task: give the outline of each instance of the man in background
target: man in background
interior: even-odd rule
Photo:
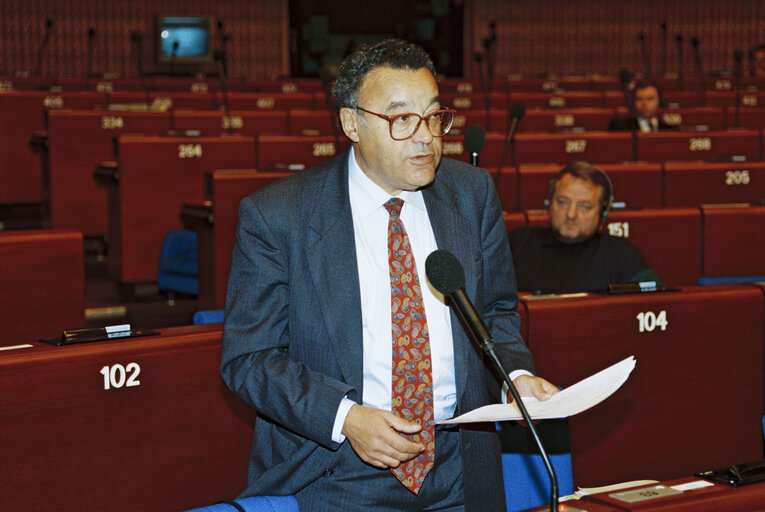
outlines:
[[[609,125],[609,130],[614,131],[638,131],[642,133],[646,133],[667,130],[674,130],[677,128],[664,122],[660,117],[661,97],[661,93],[658,85],[653,82],[646,80],[637,80],[634,85],[632,99],[631,114],[626,117],[619,117],[612,119]]]
[[[546,205],[549,210],[550,226],[517,228],[508,234],[519,291],[547,294],[581,292],[606,289],[608,284],[659,280],[638,249],[628,239],[599,233],[607,217],[613,198],[612,184],[606,173],[599,168],[584,161],[572,161],[557,173],[552,181]]]

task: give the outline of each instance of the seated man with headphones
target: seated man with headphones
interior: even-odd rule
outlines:
[[[549,210],[550,226],[518,228],[508,233],[519,291],[539,294],[584,292],[605,289],[609,284],[646,281],[658,282],[658,278],[640,252],[628,239],[600,233],[613,201],[613,188],[610,180],[604,171],[584,161],[571,161],[552,180],[545,206]]]

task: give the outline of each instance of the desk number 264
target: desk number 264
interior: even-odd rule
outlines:
[[[132,362],[124,366],[120,364],[115,364],[111,366],[105,366],[101,368],[100,372],[103,376],[104,386],[104,390],[115,389],[126,387],[133,387],[141,385],[138,379],[141,370],[138,363]]]
[[[661,331],[666,331],[668,325],[667,314],[664,309],[657,314],[651,311],[639,313],[636,317],[639,324],[639,332],[653,332],[658,327],[660,327]]]

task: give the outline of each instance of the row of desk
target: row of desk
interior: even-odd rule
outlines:
[[[631,158],[633,143],[631,135],[624,133],[590,132],[579,134],[518,134],[496,181],[503,208],[509,211],[529,209],[540,205],[547,194],[549,180],[561,164],[536,163],[582,158],[601,163],[613,179],[617,199],[630,207],[687,206],[710,202],[760,202],[765,195],[765,165],[761,160],[761,131],[747,130],[698,133],[691,132],[640,134],[636,140],[638,151],[649,162],[660,162],[671,159],[682,161],[662,163],[623,163]],[[112,123],[115,119],[82,112],[50,113],[47,136],[40,142],[44,172],[26,176],[28,192],[45,190],[45,202],[50,206],[51,227],[77,229],[88,235],[105,234],[107,223],[107,196],[92,181],[93,169],[103,160],[116,160],[122,168],[127,169],[121,160],[129,153],[135,153],[139,164],[170,176],[187,176],[190,168],[206,171],[230,168],[253,168],[265,171],[281,171],[309,167],[334,156],[348,147],[345,137],[338,140],[331,136],[272,135],[204,137],[137,137],[118,134],[161,129],[168,122],[164,114],[143,114],[123,118],[121,127],[108,130],[102,128],[104,122]],[[504,135],[489,134],[478,161],[495,175],[504,150]],[[461,135],[447,135],[444,142],[444,155],[464,161],[470,160]],[[219,117],[188,113],[175,118],[176,127],[199,126],[200,120],[211,124],[219,122]],[[743,156],[748,161],[714,163],[709,160],[732,154]],[[206,147],[225,143],[232,149],[219,153]],[[192,148],[187,156],[180,148]]]
[[[244,488],[254,413],[226,390],[218,376],[221,324],[163,329],[158,336],[57,347],[34,342],[24,347],[0,351],[0,400],[3,404],[0,444],[4,462],[0,467],[4,505],[10,510],[77,511],[109,505],[110,510],[171,511],[203,506],[221,498],[231,498]],[[762,458],[764,306],[763,288],[749,285],[686,287],[677,292],[614,296],[589,295],[573,298],[520,300],[523,332],[535,357],[538,373],[563,387],[633,354],[638,362],[629,380],[607,401],[569,420],[575,486],[593,486],[646,478],[664,480],[684,477],[695,472]],[[650,313],[664,320],[650,325],[639,320]]]
[[[282,92],[286,93],[318,91],[324,87],[322,80],[309,78],[261,79],[238,77],[229,78],[223,83],[219,78],[139,77],[86,78],[80,77],[38,77],[0,76],[0,90],[46,90],[83,91],[94,90],[99,92],[158,90],[194,92],[198,93],[225,88],[237,92]],[[439,78],[439,89],[443,92],[473,93],[480,92],[486,87],[493,91],[520,92],[593,91],[621,91],[623,85],[617,76],[563,76],[529,77],[516,76],[496,77],[486,83],[478,78],[455,77]],[[663,91],[698,91],[702,84],[706,90],[726,91],[735,90],[737,86],[735,79],[724,77],[709,77],[702,83],[700,77],[693,76],[680,78],[676,77],[657,77],[655,81]],[[740,85],[743,90],[765,89],[765,81],[760,77],[742,77]]]
[[[702,207],[647,208],[632,210],[613,210],[603,230],[608,233],[629,238],[640,250],[664,282],[673,285],[693,285],[702,277],[755,276],[765,275],[765,239],[758,234],[765,232],[765,207],[707,205]],[[238,170],[234,171],[216,171],[205,176],[204,201],[180,202],[180,216],[183,227],[195,231],[198,237],[199,303],[200,309],[221,309],[225,302],[225,291],[234,243],[238,204],[248,193],[283,177],[285,173],[265,173],[256,171]],[[546,212],[537,209],[518,212],[505,212],[505,223],[508,230],[525,226],[542,226],[548,223]],[[147,277],[156,270],[145,266],[152,258],[133,258],[137,262],[144,262],[142,273]],[[158,246],[150,250],[158,251]]]
[[[203,94],[173,92],[149,94],[149,99],[156,102],[149,113],[105,108],[108,104],[138,104],[145,110],[146,95],[139,92],[113,93],[78,92],[54,93],[24,91],[0,93],[0,135],[6,143],[0,149],[0,202],[42,202],[45,198],[37,161],[28,147],[29,135],[41,131],[54,132],[51,122],[64,123],[66,132],[83,127],[90,131],[101,130],[107,138],[122,133],[156,134],[171,131],[194,130],[207,136],[229,132],[251,135],[262,134],[318,134],[343,136],[322,92],[294,93],[232,93],[228,98],[228,116],[224,112],[222,95],[215,91]],[[721,158],[739,156],[756,159],[760,156],[759,147],[743,141],[733,147],[728,141],[719,148],[709,145],[707,133],[696,133],[696,146],[675,144],[665,151],[680,152],[677,156],[655,158],[651,143],[640,144],[627,139],[615,142],[612,147],[582,136],[581,131],[605,130],[612,118],[627,111],[616,106],[591,105],[584,107],[572,98],[555,109],[542,108],[532,109],[534,98],[525,98],[530,110],[519,125],[521,134],[537,131],[570,132],[546,161],[556,161],[577,157],[598,161],[618,161],[636,158],[647,160],[680,160],[688,158]],[[444,95],[444,102],[459,109],[453,134],[458,137],[469,124],[481,124],[489,133],[496,132],[488,138],[486,166],[499,162],[504,148],[504,134],[508,127],[507,102],[491,97],[489,110],[484,100],[473,96]],[[734,126],[756,131],[765,126],[765,109],[751,105],[741,109],[719,106],[697,107],[667,110],[662,116],[672,125],[695,129],[700,125],[714,133]],[[512,151],[505,161],[519,162],[542,161],[544,148],[529,145],[529,151]],[[742,152],[739,146],[745,144],[751,149]],[[71,109],[84,111],[79,118]],[[459,145],[454,142],[451,151],[457,151]],[[196,115],[182,110],[197,110]],[[69,115],[76,119],[64,121]],[[146,119],[155,118],[153,125]]]

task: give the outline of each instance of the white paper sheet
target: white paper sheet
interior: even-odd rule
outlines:
[[[532,419],[543,419],[564,418],[578,414],[598,404],[614,393],[627,379],[636,363],[633,355],[561,391],[548,400],[542,401],[527,397],[521,397]],[[460,416],[440,423],[448,424],[493,421],[502,421],[519,420],[523,418],[515,403],[509,404],[493,404],[476,409]]]

